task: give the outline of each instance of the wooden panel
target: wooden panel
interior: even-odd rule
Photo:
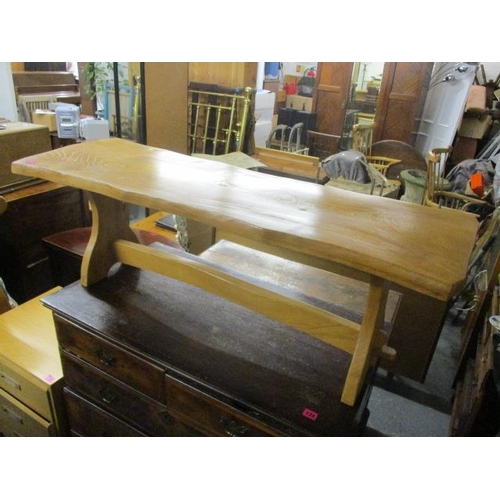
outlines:
[[[93,404],[66,388],[65,387],[64,393],[68,417],[71,423],[73,431],[82,436],[103,437],[141,437],[146,435]]]
[[[126,422],[137,427],[147,434],[158,436],[186,436],[198,434],[173,418],[165,406],[145,396],[80,359],[73,356],[63,350],[61,360],[63,365],[65,381],[69,387],[76,388],[83,396]]]
[[[151,397],[161,399],[163,387],[163,370],[150,364],[134,355],[76,327],[71,323],[59,317],[55,317],[58,341],[61,348],[97,367],[109,374],[124,381],[131,386]]]
[[[216,436],[251,437],[263,437],[273,435],[280,435],[282,434],[264,425],[257,420],[250,419],[243,413],[236,411],[230,407],[208,397],[184,384],[178,382],[167,376],[165,385],[166,391],[166,402],[169,409],[174,415],[178,415],[192,425],[208,435]]]
[[[14,72],[21,72],[25,70],[25,67],[24,62],[11,62],[11,71]]]
[[[241,87],[256,87],[257,62],[189,62],[189,82],[197,82],[215,84],[232,88]]]
[[[145,64],[145,84],[146,123],[147,145],[166,149],[186,154],[188,150],[188,62],[164,62],[160,63],[149,62]]]
[[[377,107],[376,120],[377,125],[373,141],[388,140],[397,140],[413,145],[415,139],[414,132],[418,124],[418,119],[424,102],[428,83],[430,79],[433,63],[425,62],[387,62],[384,66],[380,95]]]
[[[38,153],[52,150],[49,129],[45,126],[22,122],[3,123],[4,129],[0,131],[0,189],[7,191],[22,186],[23,182],[28,184],[30,180],[23,176],[16,175],[11,172],[11,163],[15,160]]]
[[[342,133],[345,111],[350,84],[353,64],[352,62],[341,63],[337,62],[319,62],[318,66],[317,87],[314,92],[313,99],[313,110],[317,115],[317,122],[316,131],[324,133],[338,135]]]

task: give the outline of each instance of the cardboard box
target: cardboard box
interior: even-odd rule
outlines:
[[[307,97],[296,95],[288,95],[286,99],[286,108],[296,109],[300,111],[312,112],[312,105],[313,97]]]
[[[264,80],[263,85],[263,89],[267,90],[271,92],[278,93],[280,84],[279,80]]]
[[[50,132],[53,132],[57,130],[57,126],[56,115],[54,111],[42,110],[37,110],[32,113],[32,121],[34,124],[47,126]]]
[[[486,115],[470,117],[464,116],[459,131],[458,135],[462,137],[477,139],[482,139],[488,130],[492,122],[492,117],[488,114],[484,114]]]
[[[486,109],[486,87],[478,85],[472,85],[469,92],[468,98],[466,103],[465,110],[474,109]]]

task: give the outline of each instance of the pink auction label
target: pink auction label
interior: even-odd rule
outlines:
[[[49,383],[52,383],[55,379],[55,377],[51,375],[47,375],[44,380]]]
[[[317,419],[318,415],[318,413],[314,411],[307,408],[306,407],[302,413],[303,416],[309,419],[314,421]]]

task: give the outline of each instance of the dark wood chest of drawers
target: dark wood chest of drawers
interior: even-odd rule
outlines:
[[[0,219],[0,273],[11,295],[20,303],[24,302],[44,292],[58,284],[53,281],[48,252],[42,240],[48,235],[72,228],[86,226],[91,222],[86,195],[80,190],[57,185],[52,183],[44,183],[39,185],[18,190],[4,195],[9,207]]]
[[[354,407],[340,404],[340,396],[351,356],[311,337],[199,289],[150,272],[117,264],[107,279],[85,289],[77,282],[44,299],[43,303],[53,311],[65,380],[65,399],[72,435],[81,436],[352,436],[362,433],[366,422],[369,387],[365,387]]]

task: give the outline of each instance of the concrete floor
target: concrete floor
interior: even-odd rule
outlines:
[[[390,377],[385,370],[378,370],[375,380],[375,384],[368,405],[370,413],[365,436],[410,437],[444,437],[448,435],[448,428],[450,423],[453,394],[452,386],[458,365],[459,349],[463,314],[455,321],[456,311],[452,309],[444,325],[427,375],[424,383],[419,383],[397,375]]]

